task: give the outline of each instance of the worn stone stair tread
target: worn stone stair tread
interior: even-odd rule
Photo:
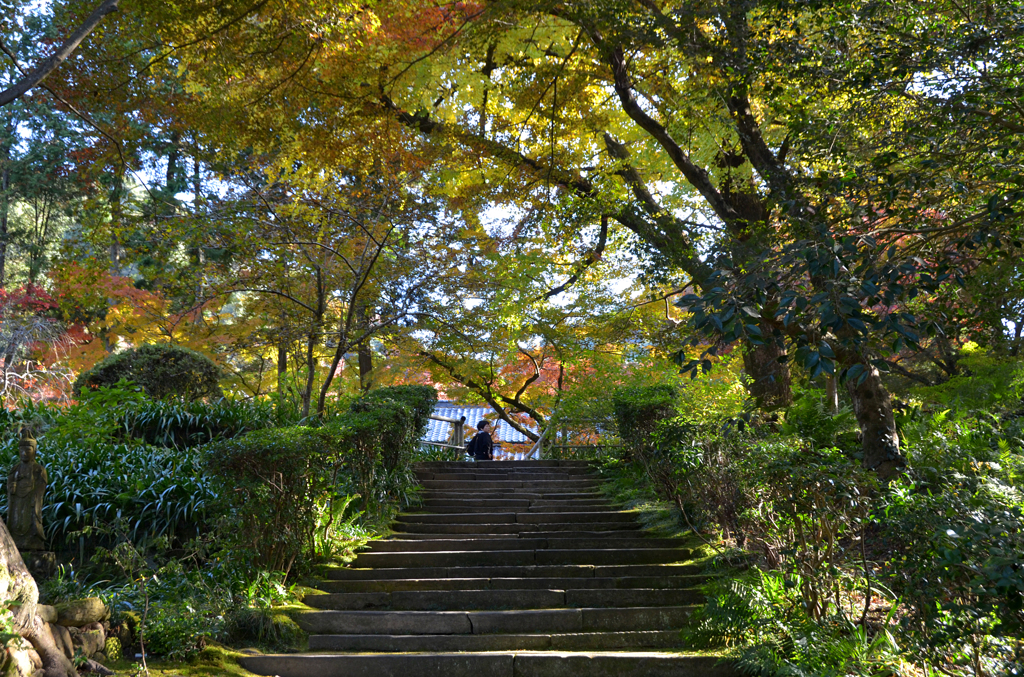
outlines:
[[[630,631],[593,633],[477,635],[314,635],[309,638],[309,651],[382,652],[421,652],[457,651],[470,652],[540,650],[566,651],[609,650],[628,648],[663,648],[680,646],[680,633],[676,630],[656,631]]]
[[[462,533],[466,534],[485,533],[525,533],[539,531],[577,531],[583,528],[588,530],[603,531],[613,531],[640,532],[640,525],[634,522],[587,523],[583,525],[577,522],[565,523],[524,524],[520,523],[434,523],[397,521],[395,525],[396,530],[400,529],[403,533]]]
[[[413,464],[413,470],[419,470],[437,468],[449,468],[462,469],[467,467],[480,468],[493,468],[497,469],[510,468],[582,468],[593,469],[593,464],[588,461],[564,460],[531,460],[529,461],[479,461],[475,462],[457,461],[424,461]]]
[[[452,634],[563,633],[593,631],[660,630],[676,629],[685,625],[696,607],[692,605],[669,607],[565,608],[560,609],[427,611],[423,610],[324,610],[307,612],[296,617],[296,621],[308,634]]]
[[[698,573],[699,568],[694,565],[683,563],[671,563],[651,565],[637,564],[615,565],[575,565],[495,566],[469,567],[465,566],[445,567],[356,568],[348,567],[328,567],[323,570],[327,580],[362,580],[416,578],[493,578],[546,577],[550,578],[567,577],[609,577],[687,575]]]
[[[643,537],[643,532],[638,529],[633,530],[621,529],[608,531],[577,531],[573,530],[557,531],[524,531],[501,533],[480,533],[474,534],[442,532],[393,532],[389,538],[397,540],[481,540],[517,538],[576,539],[622,539],[633,540]]]
[[[533,508],[547,508],[555,510],[562,510],[592,506],[600,508],[609,508],[614,507],[608,500],[598,499],[575,499],[553,500],[522,498],[514,499],[426,499],[416,509],[422,511],[434,511],[440,509],[451,511],[455,509],[469,509],[469,511],[484,510],[491,508],[514,508],[518,509]]]
[[[538,577],[450,578],[352,580],[330,580],[319,583],[317,589],[325,593],[362,592],[389,592],[399,590],[498,590],[521,589],[621,589],[644,588],[654,589],[693,588],[707,581],[709,576],[697,575],[606,577],[601,578],[579,577],[546,578]]]
[[[423,499],[488,500],[515,499],[546,500],[566,500],[589,499],[607,500],[606,496],[599,491],[592,490],[567,492],[562,490],[546,491],[540,491],[531,487],[525,487],[502,491],[454,491],[424,490],[419,494]]]
[[[255,656],[239,658],[240,666],[258,675],[302,674],[311,677],[480,677],[576,677],[584,675],[588,677],[732,677],[738,673],[714,656],[649,651],[645,652],[590,652],[519,651],[513,652],[421,653],[331,654],[325,653]]]
[[[652,538],[616,539],[579,537],[542,538],[530,536],[517,538],[473,539],[446,539],[442,538],[409,540],[401,539],[388,539],[370,542],[362,552],[415,552],[438,551],[463,551],[541,549],[620,549],[683,548],[690,543],[682,539]],[[688,548],[687,555],[691,552]]]
[[[612,505],[602,504],[595,505],[591,504],[571,505],[562,506],[542,505],[544,506],[524,505],[483,506],[462,505],[452,506],[425,505],[408,514],[428,513],[437,514],[467,514],[499,511],[506,512],[522,513],[579,512],[591,512],[620,511],[620,509]]]
[[[402,590],[375,592],[351,592],[316,594],[307,595],[304,601],[308,606],[325,610],[431,610],[446,611],[469,610],[513,610],[600,607],[611,608],[646,606],[651,607],[688,605],[703,601],[702,592],[692,588],[659,589],[629,588],[564,589],[514,588],[508,589],[433,590]]]
[[[419,505],[395,519],[393,537],[373,542],[348,566],[323,568],[319,593],[305,597],[312,610],[296,615],[296,621],[310,636],[310,654],[246,657],[242,665],[253,672],[288,677],[578,677],[733,677],[736,673],[712,656],[696,656],[666,651],[680,645],[680,632],[703,599],[699,586],[710,578],[689,561],[693,555],[689,539],[658,539],[644,534],[633,511],[620,509],[601,492],[601,478],[588,462],[439,462],[414,465],[421,485]]]
[[[459,505],[467,505],[484,506],[510,504],[515,505],[535,505],[548,504],[554,506],[560,506],[578,504],[610,504],[609,500],[604,497],[588,495],[581,496],[570,496],[554,499],[545,498],[541,496],[519,495],[513,495],[506,497],[486,497],[472,498],[464,496],[442,496],[438,497],[427,495],[423,497],[423,504],[454,506]]]
[[[612,548],[570,549],[549,549],[430,551],[376,552],[360,552],[353,561],[353,565],[359,567],[385,567],[389,568],[442,566],[447,567],[465,566],[508,565],[529,566],[533,565],[556,564],[651,564],[676,562],[690,559],[692,552],[686,549],[674,548],[636,548],[624,550]]]
[[[416,471],[416,476],[425,479],[492,479],[498,477],[517,480],[529,481],[536,480],[545,481],[559,479],[598,479],[602,477],[594,472],[572,472],[560,469],[549,472],[544,472],[524,470],[514,470],[500,473],[491,471],[476,472],[467,470],[431,471],[423,470]]]
[[[460,524],[476,523],[481,524],[528,523],[542,524],[549,523],[559,523],[563,524],[585,522],[627,522],[635,525],[636,514],[631,511],[608,511],[564,513],[558,512],[519,513],[502,511],[494,512],[437,514],[425,513],[403,513],[397,520],[398,524],[417,523],[445,524],[449,522]]]

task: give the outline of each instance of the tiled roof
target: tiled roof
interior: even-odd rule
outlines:
[[[439,402],[435,405],[434,414],[445,418],[458,419],[462,416],[466,416],[466,427],[474,427],[482,419],[487,419],[496,425],[496,431],[492,435],[495,441],[513,444],[526,443],[530,442],[529,438],[514,429],[504,421],[499,420],[496,414],[491,407],[484,405],[464,405],[452,402]],[[448,441],[452,432],[453,424],[447,422],[430,419],[426,430],[422,442],[437,442],[444,443]],[[531,425],[530,430],[536,431]]]

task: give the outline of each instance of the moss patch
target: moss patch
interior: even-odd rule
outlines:
[[[175,663],[156,660],[148,661],[149,673],[154,677],[254,677],[254,673],[246,671],[238,664],[238,660],[247,655],[217,644],[211,644],[204,649],[197,658],[190,662]],[[140,666],[137,662],[125,660],[110,663],[106,666],[115,672],[115,677],[134,677],[139,674]]]

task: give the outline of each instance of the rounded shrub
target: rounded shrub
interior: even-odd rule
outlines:
[[[110,356],[79,376],[74,385],[75,394],[80,394],[83,389],[94,389],[113,386],[122,380],[128,380],[142,387],[149,397],[160,400],[173,398],[188,401],[220,396],[219,380],[222,372],[214,362],[202,354],[184,347],[167,344],[146,344]]]

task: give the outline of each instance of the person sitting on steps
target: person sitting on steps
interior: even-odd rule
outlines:
[[[490,434],[490,422],[486,419],[480,421],[477,427],[478,431],[467,446],[466,452],[470,455],[477,461],[493,460],[493,441]]]

